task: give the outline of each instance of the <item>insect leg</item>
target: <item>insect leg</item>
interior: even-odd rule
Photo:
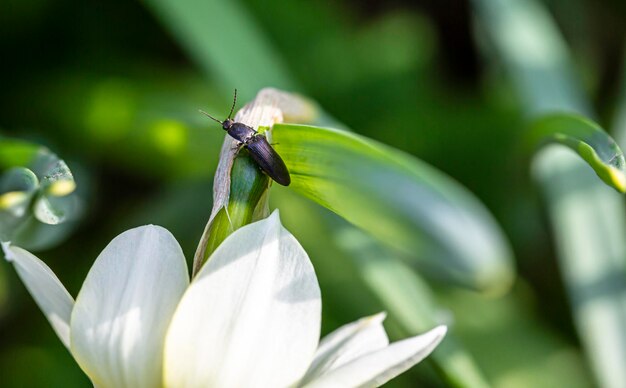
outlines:
[[[236,151],[237,154],[241,148],[246,144],[242,142],[238,142],[237,145],[231,148],[232,151]]]

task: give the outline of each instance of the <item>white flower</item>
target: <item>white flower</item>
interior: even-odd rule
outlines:
[[[145,226],[129,230],[116,237],[96,259],[75,302],[52,271],[42,261],[23,249],[3,243],[4,252],[65,346],[97,387],[335,387],[378,386],[406,370],[428,355],[443,338],[447,328],[440,326],[420,336],[389,344],[383,325],[384,314],[365,318],[336,330],[318,344],[321,316],[320,289],[310,260],[295,238],[282,226],[276,211],[268,219],[243,227],[227,238],[190,284],[186,262],[177,241],[167,230],[156,226]]]

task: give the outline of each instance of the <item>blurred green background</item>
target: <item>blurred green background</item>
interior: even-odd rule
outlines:
[[[519,1],[528,29],[540,38],[557,44],[548,48],[571,70],[566,79],[552,82],[550,70],[531,72],[519,64],[541,56],[528,43],[533,38],[519,33],[503,44],[491,21],[506,20],[511,1],[330,1],[260,0],[146,0],[142,2],[61,0],[0,1],[0,135],[45,145],[70,165],[85,209],[72,234],[37,255],[49,264],[74,297],[98,252],[115,236],[131,226],[152,223],[167,227],[177,238],[190,261],[212,208],[212,179],[224,133],[197,112],[198,107],[220,117],[230,109],[232,90],[239,89],[239,108],[267,85],[307,95],[348,128],[408,153],[446,173],[471,191],[487,206],[504,231],[513,249],[518,276],[511,290],[502,295],[487,295],[430,277],[426,282],[402,262],[386,272],[370,270],[362,258],[366,256],[353,229],[343,232],[337,216],[287,189],[272,187],[272,205],[280,208],[285,226],[300,240],[314,262],[323,293],[324,333],[365,315],[387,309],[390,314],[386,326],[392,338],[406,337],[420,325],[406,324],[411,318],[395,312],[392,302],[402,297],[408,298],[403,308],[415,301],[415,314],[423,307],[418,296],[428,294],[437,320],[448,324],[477,378],[454,382],[438,362],[426,361],[388,385],[400,387],[476,386],[485,383],[496,387],[619,386],[606,382],[623,373],[591,366],[603,357],[594,355],[598,348],[586,344],[584,314],[577,310],[576,284],[570,281],[558,260],[568,256],[567,243],[576,238],[559,228],[554,191],[531,179],[532,151],[523,147],[529,117],[539,111],[562,107],[592,116],[619,140],[626,126],[626,89],[622,84],[626,7],[620,0]],[[89,382],[56,337],[8,263],[0,262],[0,387],[48,386],[89,386]],[[599,295],[617,295],[618,336],[607,339],[626,352],[626,250],[614,254],[617,271],[611,284],[600,285]],[[388,292],[384,285],[403,275],[415,289]],[[611,245],[625,235],[596,238],[600,247]],[[622,212],[622,200],[617,193],[608,194]],[[383,249],[366,263],[374,264],[387,254]]]

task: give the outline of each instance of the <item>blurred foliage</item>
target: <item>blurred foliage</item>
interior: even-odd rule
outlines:
[[[413,155],[449,175],[479,197],[504,230],[512,246],[520,278],[507,296],[491,297],[457,289],[445,280],[425,282],[420,273],[392,255],[383,263],[379,257],[354,254],[373,241],[364,237],[363,245],[351,246],[346,226],[337,216],[286,189],[273,184],[270,199],[288,228],[301,241],[314,262],[323,293],[324,332],[362,316],[387,309],[389,331],[395,339],[424,330],[431,320],[452,324],[450,336],[470,367],[460,375],[498,387],[593,386],[589,363],[584,359],[554,251],[562,236],[552,231],[529,173],[525,112],[537,112],[528,102],[559,107],[562,90],[551,77],[532,82],[513,74],[511,81],[502,74],[503,55],[487,41],[484,24],[474,24],[473,3],[427,0],[419,2],[304,2],[289,0],[94,2],[33,0],[0,2],[0,47],[6,58],[1,75],[0,124],[4,135],[48,147],[65,160],[77,177],[78,190],[90,192],[81,224],[67,241],[40,254],[75,296],[94,258],[111,238],[129,227],[149,223],[159,224],[173,231],[190,261],[210,212],[212,178],[224,134],[196,112],[199,107],[219,116],[230,109],[232,88],[239,88],[242,103],[253,97],[260,87],[273,86],[293,90],[313,98],[326,112],[361,134]],[[604,128],[620,92],[620,63],[626,24],[623,3],[612,0],[547,0],[540,4],[556,19],[570,48],[575,67],[557,75],[583,79],[589,101],[577,91],[565,91],[578,112],[590,116],[594,104]],[[90,386],[5,263],[0,263],[0,372],[3,386]],[[388,386],[445,386],[454,370],[441,370],[445,354],[437,354]],[[525,46],[527,33],[501,34],[525,54],[521,59],[537,59],[537,48]],[[547,53],[562,59],[564,48],[545,37]],[[532,18],[535,34],[546,33],[543,17]],[[20,168],[7,175],[9,180],[31,176]],[[384,274],[398,280],[394,291]],[[531,86],[543,91],[530,99]],[[607,247],[592,245],[591,255]],[[404,290],[415,297],[401,300]]]
[[[68,235],[73,226],[71,222],[77,220],[80,210],[80,204],[77,196],[73,195],[76,185],[72,174],[65,162],[45,148],[28,142],[5,138],[0,138],[0,241],[9,241],[32,250],[40,250],[54,245]]]
[[[626,386],[626,371],[622,367],[626,362],[626,333],[623,329],[626,325],[626,244],[622,236],[626,233],[626,210],[622,196],[609,190],[595,178],[588,167],[563,147],[547,147],[535,156],[533,163],[533,174],[543,192],[556,246],[560,272],[570,300],[574,321],[584,350],[599,385],[609,387]],[[534,124],[533,135],[559,135],[557,142],[568,146],[590,163],[600,177],[617,188],[623,187],[623,155],[613,140],[608,138],[597,125],[568,115],[554,115],[554,111],[574,112],[578,114],[593,115],[593,110],[573,70],[568,48],[549,12],[537,0],[474,0],[480,20],[488,39],[514,81],[516,89],[528,115],[541,118]]]

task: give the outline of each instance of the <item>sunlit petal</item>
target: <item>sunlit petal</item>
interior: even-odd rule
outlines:
[[[7,260],[13,263],[17,273],[36,302],[45,315],[62,342],[68,349],[70,345],[70,319],[74,303],[73,299],[50,268],[43,262],[29,252],[16,246],[12,246],[8,243],[2,243],[2,248]]]
[[[389,344],[388,338],[382,324],[385,317],[385,313],[380,313],[372,316],[363,318],[355,322],[343,326],[325,337],[321,342],[316,353],[314,360],[301,384],[303,385],[328,372],[366,354],[371,353],[384,348]]]
[[[277,211],[267,219],[242,227],[224,241],[195,278],[175,314],[166,340],[165,359],[165,382],[167,387],[284,387],[296,382],[302,377],[313,358],[320,334],[321,304],[319,286],[310,260],[298,242],[280,223]]]
[[[83,369],[97,386],[108,387],[155,387],[161,385],[162,367],[162,355],[165,333],[177,304],[189,282],[186,263],[181,249],[174,237],[165,229],[155,226],[143,226],[123,233],[114,239],[99,256],[91,269],[77,298],[71,321],[71,345],[74,356]]]
[[[312,382],[306,385],[307,388],[357,387],[377,387],[402,373],[429,355],[443,338],[446,332],[446,326],[440,326],[424,334],[393,343],[385,348],[359,358],[330,371]]]

